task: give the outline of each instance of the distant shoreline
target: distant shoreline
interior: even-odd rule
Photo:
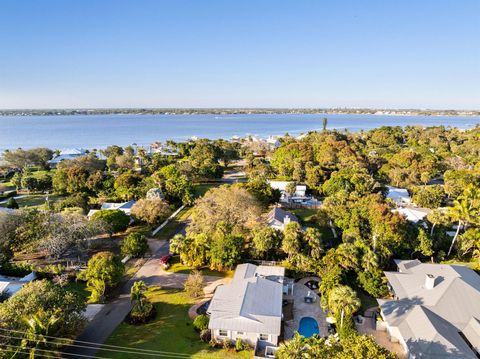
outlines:
[[[313,109],[303,108],[173,108],[169,109],[165,108],[114,108],[110,109],[46,109],[0,110],[0,116],[17,116],[21,117],[38,116],[44,116],[109,115],[214,115],[218,116],[231,115],[273,115],[277,114],[308,115],[328,116],[334,114],[347,114],[362,115],[385,116],[480,116],[480,110],[437,110],[431,109],[427,110],[413,109],[359,109],[353,108],[349,109],[327,108],[317,108]]]

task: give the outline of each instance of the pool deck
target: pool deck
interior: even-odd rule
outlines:
[[[298,331],[300,320],[305,317],[309,317],[313,318],[317,321],[320,333],[320,336],[328,336],[328,330],[325,313],[320,306],[320,298],[316,293],[304,285],[310,280],[320,281],[318,277],[308,277],[302,279],[294,284],[293,291],[293,295],[289,296],[284,296],[284,299],[288,299],[293,300],[293,320],[284,321],[284,340],[292,339],[296,331]],[[313,303],[305,303],[304,298],[309,294],[316,299]]]

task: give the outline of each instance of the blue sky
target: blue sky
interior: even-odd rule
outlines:
[[[235,0],[80,0],[0,0],[0,108],[105,107],[325,107],[336,106],[357,107],[480,108],[480,0],[330,0]]]

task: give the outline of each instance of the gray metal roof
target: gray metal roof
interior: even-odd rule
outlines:
[[[292,213],[288,211],[283,210],[283,209],[278,207],[274,207],[268,214],[267,220],[269,221],[276,220],[282,223],[284,223],[285,217],[289,217],[292,222],[299,222],[298,218]]]
[[[480,353],[480,276],[466,266],[423,263],[416,261],[396,261],[400,272],[385,272],[391,287],[399,300],[378,300],[385,318],[390,326],[398,327],[407,344],[413,348],[418,345],[418,341],[407,341],[408,338],[415,338],[434,343],[443,343],[444,351],[444,357],[468,357],[464,345],[468,346],[458,333],[461,332]],[[427,275],[434,280],[434,287],[429,289],[426,283]],[[428,343],[421,342],[423,351]],[[433,337],[429,339],[426,335],[427,331]],[[437,345],[436,351],[443,346]],[[462,355],[455,356],[456,351]],[[455,345],[453,349],[448,345]],[[448,325],[448,330],[444,328]],[[447,340],[450,344],[446,345]]]
[[[260,266],[249,264],[243,264],[238,266],[231,284],[218,287],[207,311],[210,315],[209,328],[279,335],[281,328],[283,285],[278,281],[267,279],[267,277],[283,277],[284,269],[280,267]]]

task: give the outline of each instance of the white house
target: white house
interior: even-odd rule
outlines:
[[[268,214],[267,219],[267,224],[268,226],[278,230],[283,231],[285,225],[291,222],[299,222],[298,218],[293,214],[278,207],[274,207]]]
[[[414,207],[410,206],[405,206],[407,207],[400,207],[393,209],[392,208],[392,212],[397,213],[399,213],[406,217],[408,221],[416,223],[417,222],[424,219],[431,211],[431,209],[425,208]]]
[[[9,297],[15,295],[25,284],[34,280],[37,278],[35,273],[33,272],[22,278],[9,277],[0,275],[0,295],[5,295]]]
[[[83,156],[87,154],[87,150],[80,148],[74,148],[72,149],[66,149],[61,151],[59,155],[48,161],[50,167],[54,168],[61,162],[65,160],[71,160],[75,158]]]
[[[388,191],[387,195],[387,199],[391,199],[393,202],[399,206],[406,205],[408,205],[412,203],[411,198],[407,189],[397,188],[398,187],[387,186]]]
[[[399,272],[385,272],[394,300],[377,299],[386,328],[393,341],[398,341],[403,347],[408,358],[468,358],[475,359],[479,357],[480,349],[480,276],[467,267],[459,265],[421,263],[417,260],[395,260]]]
[[[127,202],[115,203],[107,202],[103,203],[100,210],[119,210],[123,211],[125,214],[129,215],[131,214],[131,210],[133,206],[136,202],[135,200],[132,200]],[[89,218],[95,213],[99,211],[99,210],[90,210],[87,215]]]
[[[312,198],[306,196],[307,186],[305,185],[296,185],[295,191],[292,195],[288,194],[286,190],[288,185],[294,182],[284,181],[279,181],[269,180],[268,182],[272,188],[280,191],[281,195],[280,202],[287,202],[296,201],[301,202]]]
[[[235,342],[238,338],[252,346],[260,345],[276,347],[281,330],[283,294],[283,285],[285,269],[281,267],[269,266],[258,266],[251,264],[242,264],[237,266],[232,283],[217,287],[213,298],[206,313],[210,316],[209,327],[213,338],[219,341],[229,340]]]

